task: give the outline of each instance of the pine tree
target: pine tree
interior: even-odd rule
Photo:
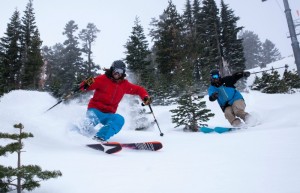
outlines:
[[[140,21],[138,17],[136,17],[134,23],[131,34],[129,38],[124,46],[126,50],[125,53],[126,55],[125,60],[128,66],[128,69],[134,74],[135,80],[136,83],[142,85],[146,87],[151,87],[151,85],[153,81],[154,76],[153,75],[153,69],[150,70],[151,66],[150,65],[151,62],[150,57],[151,52],[149,50],[148,46],[148,42],[145,35],[144,34],[144,30],[140,23]]]
[[[202,3],[203,5],[201,11],[201,17],[199,22],[198,20],[200,26],[196,26],[201,28],[200,40],[202,43],[202,48],[200,57],[201,59],[200,63],[201,67],[201,73],[202,81],[206,84],[204,85],[209,85],[209,79],[210,81],[209,74],[210,70],[215,69],[222,69],[222,51],[220,39],[221,33],[219,11],[214,0],[203,0]]]
[[[64,55],[63,56],[64,46],[61,44],[56,44],[52,47],[49,47],[45,46],[42,50],[44,59],[46,64],[46,73],[45,90],[51,93],[52,93],[53,96],[57,97],[61,97],[64,91],[61,88],[63,84],[62,79],[65,78],[63,73],[64,73],[63,69]]]
[[[183,126],[184,126],[184,130],[197,131],[200,126],[207,126],[207,124],[205,124],[210,118],[214,116],[210,109],[206,109],[206,102],[201,100],[203,100],[204,96],[199,96],[195,95],[192,93],[188,93],[183,95],[178,99],[178,107],[175,109],[169,111],[173,113],[172,118],[172,122],[177,124],[176,127]]]
[[[78,38],[75,33],[76,33],[78,29],[78,25],[72,20],[66,24],[64,30],[63,35],[66,35],[67,39],[63,42],[63,48],[57,47],[60,50],[57,50],[61,56],[56,55],[59,62],[60,66],[56,65],[52,68],[59,71],[52,71],[52,84],[51,88],[55,88],[55,90],[51,90],[56,93],[55,97],[61,97],[68,92],[73,89],[84,79],[88,77],[87,70],[83,66],[83,60],[81,57],[82,52],[79,46]]]
[[[286,83],[283,79],[280,79],[280,75],[277,70],[273,70],[270,74],[264,71],[261,78],[256,77],[256,78],[252,87],[253,90],[258,90],[262,92],[263,93],[267,93],[271,94],[276,93],[284,93],[288,92],[288,87]]]
[[[262,44],[258,36],[258,35],[251,31],[246,30],[239,35],[239,38],[243,39],[243,43],[244,55],[246,61],[245,63],[246,69],[249,69],[254,68],[260,66],[261,61],[262,45]]]
[[[40,38],[40,35],[35,22],[35,18],[33,6],[33,0],[29,0],[29,1],[24,12],[24,16],[22,17],[21,34],[21,47],[22,51],[21,54],[22,58],[21,79],[21,84],[23,89],[38,89],[42,66],[43,66],[43,62],[41,54],[41,48],[42,42]]]
[[[185,8],[182,17],[182,21],[183,25],[182,30],[183,40],[183,51],[187,57],[187,58],[191,58],[191,63],[195,52],[195,48],[196,44],[195,39],[196,41],[195,34],[196,34],[195,29],[193,14],[192,6],[190,2],[190,0],[186,0]]]
[[[261,78],[257,76],[256,75],[253,83],[251,86],[251,89],[254,90],[260,91],[262,88],[266,87],[266,83],[263,81],[267,79],[266,72],[263,72],[262,76]]]
[[[160,20],[152,20],[151,24],[154,28],[150,30],[150,35],[154,41],[153,50],[152,54],[154,55],[154,65],[157,70],[156,75],[156,94],[160,94],[155,98],[160,98],[161,102],[169,99],[166,99],[172,96],[177,96],[180,91],[181,93],[181,88],[178,87],[176,82],[180,76],[180,73],[184,70],[182,64],[183,53],[182,42],[182,23],[181,18],[179,14],[176,9],[176,6],[170,0],[168,6],[164,11],[162,15],[160,16]]]
[[[264,93],[286,93],[288,90],[288,88],[284,81],[280,79],[280,73],[279,75],[278,71],[274,70],[275,71],[272,71],[268,79],[267,86],[268,87],[263,88],[262,91]]]
[[[180,77],[184,77],[185,78],[179,80],[178,84],[183,84],[187,85],[185,87],[188,88],[193,85],[194,87],[198,87],[198,82],[200,79],[200,72],[198,64],[198,53],[199,53],[196,34],[196,30],[193,9],[190,0],[186,0],[185,8],[182,17],[183,28],[182,32],[183,38],[183,56],[184,56],[182,60],[182,70],[179,75]],[[184,88],[183,86],[179,85],[180,88]]]
[[[0,43],[0,97],[2,96],[5,91],[5,82],[6,84],[5,75],[5,71],[6,69],[3,62],[4,60],[4,49]]]
[[[163,13],[162,18],[158,24],[158,33],[159,39],[154,40],[154,45],[157,49],[156,54],[156,61],[158,65],[159,72],[165,75],[169,75],[180,68],[181,68],[180,63],[182,56],[182,47],[181,49],[182,42],[182,38],[181,34],[182,30],[182,25],[181,18],[177,10],[175,5],[170,0],[168,6]]]
[[[94,76],[96,75],[96,71],[99,70],[99,67],[95,65],[95,64],[92,59],[92,45],[95,41],[97,37],[97,33],[101,32],[100,31],[93,23],[88,23],[86,29],[82,29],[79,34],[79,38],[83,41],[83,51],[87,56],[86,66],[85,67],[87,68],[87,72],[83,73],[85,74],[89,77]]]
[[[228,75],[245,70],[245,60],[244,56],[242,40],[237,37],[237,34],[244,28],[242,27],[237,27],[237,22],[239,19],[239,17],[236,17],[232,9],[229,9],[228,5],[225,4],[223,0],[221,2],[221,41],[223,57],[224,61],[223,62],[223,67],[228,67],[224,69],[223,70],[223,75]],[[242,80],[238,82],[237,86],[239,90],[244,90],[246,86],[246,79],[242,79]]]
[[[199,0],[194,0],[192,6],[193,25],[194,29],[193,28],[194,34],[194,40],[192,40],[194,43],[192,54],[193,64],[193,75],[195,79],[194,86],[199,90],[202,92],[206,92],[206,89],[209,83],[206,75],[208,75],[210,70],[210,65],[212,64],[207,63],[206,57],[205,55],[207,50],[206,39],[206,27],[204,23],[203,22],[205,15],[205,13],[200,6],[200,4]]]
[[[17,168],[12,168],[14,167],[8,166],[8,167],[0,165],[0,192],[6,193],[16,189],[17,193],[21,193],[24,189],[25,190],[31,191],[41,186],[40,185],[40,181],[45,180],[52,178],[56,178],[63,175],[60,171],[42,171],[41,167],[37,165],[21,165],[21,154],[23,151],[23,139],[30,138],[28,137],[33,137],[33,134],[23,132],[24,127],[21,123],[13,126],[19,130],[19,134],[15,134],[1,133],[0,131],[0,139],[10,139],[15,141],[15,142],[8,144],[4,146],[0,146],[0,156],[4,156],[8,153],[17,153]]]
[[[63,44],[65,48],[63,52],[65,58],[64,62],[65,72],[69,77],[69,78],[73,77],[75,81],[76,80],[83,80],[81,79],[87,75],[85,74],[86,75],[81,74],[84,73],[79,69],[82,69],[82,63],[81,50],[79,47],[78,37],[77,37],[76,33],[78,29],[78,25],[74,22],[76,21],[70,20],[66,25],[64,29],[63,35],[66,35],[67,39],[65,40]]]
[[[283,75],[283,79],[287,86],[289,91],[292,93],[295,92],[294,89],[299,89],[300,87],[300,79],[296,71],[295,70],[291,71],[288,71],[286,70]]]
[[[260,67],[262,68],[266,66],[266,64],[268,64],[276,61],[280,59],[281,57],[281,55],[278,49],[276,48],[274,43],[267,39],[266,39],[264,43],[262,44],[261,65]]]
[[[0,39],[0,45],[1,49],[0,56],[1,60],[0,61],[0,95],[11,90],[19,88],[20,78],[21,59],[20,56],[20,28],[21,24],[19,11],[16,10],[11,17],[10,22],[7,26],[7,29],[4,37]]]
[[[183,28],[183,35],[184,35],[187,42],[184,42],[184,44],[186,44],[185,48],[187,49],[191,49],[192,46],[193,48],[193,43],[192,41],[194,38],[195,31],[194,22],[192,6],[190,0],[186,0],[185,8],[182,16]]]
[[[228,8],[228,5],[225,4],[223,0],[221,2],[221,40],[223,55],[224,58],[229,65],[229,74],[232,74],[233,72],[242,71],[245,69],[245,60],[243,50],[242,40],[237,38],[237,35],[239,32],[244,27],[237,27],[237,22],[240,18],[235,16],[233,10]]]

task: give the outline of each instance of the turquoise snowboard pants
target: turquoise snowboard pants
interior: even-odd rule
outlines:
[[[125,122],[124,117],[118,114],[110,113],[104,113],[94,108],[90,108],[87,112],[87,116],[91,121],[94,127],[95,126],[100,123],[103,125],[96,134],[97,137],[101,138],[106,141],[111,137],[120,131],[123,126]]]

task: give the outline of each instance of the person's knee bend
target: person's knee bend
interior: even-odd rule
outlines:
[[[114,121],[114,125],[113,127],[115,131],[115,133],[118,133],[121,129],[123,126],[125,122],[125,121],[124,117],[118,114],[115,114]]]

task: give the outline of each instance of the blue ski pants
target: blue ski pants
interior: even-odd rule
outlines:
[[[123,126],[125,122],[124,117],[118,114],[110,113],[104,113],[94,108],[91,108],[87,110],[87,116],[91,121],[94,127],[95,126],[100,123],[103,125],[96,134],[97,137],[101,138],[106,141],[107,140],[114,135],[120,131]]]

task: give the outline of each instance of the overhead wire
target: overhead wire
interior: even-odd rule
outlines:
[[[279,0],[276,0],[276,2],[278,6],[281,11],[281,14],[284,14],[284,9],[283,9],[278,1]]]

